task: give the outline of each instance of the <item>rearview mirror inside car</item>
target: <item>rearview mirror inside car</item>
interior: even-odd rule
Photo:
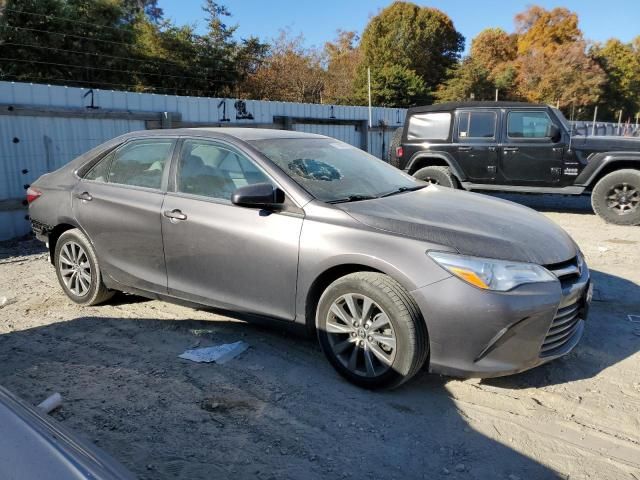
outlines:
[[[232,203],[239,206],[258,208],[265,208],[278,206],[283,204],[285,199],[285,195],[283,191],[276,187],[268,183],[258,183],[237,188],[233,193],[231,199]]]

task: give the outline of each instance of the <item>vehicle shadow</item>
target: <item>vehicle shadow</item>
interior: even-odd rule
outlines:
[[[538,479],[559,478],[555,472],[531,458],[470,428],[440,377],[422,373],[407,385],[390,392],[372,392],[358,388],[341,379],[324,359],[315,342],[274,325],[225,321],[211,321],[83,317],[0,336],[0,383],[34,405],[56,390],[63,395],[63,406],[52,416],[96,443],[139,476],[147,479],[266,478],[320,479],[329,478],[533,478]],[[224,365],[193,363],[176,357],[185,349],[240,340],[248,342],[251,349]]]
[[[628,315],[640,315],[640,285],[620,277],[591,269],[592,280],[595,288],[594,297],[586,324],[583,339],[569,355],[529,371],[517,375],[483,380],[483,383],[508,389],[538,387],[565,383],[594,377],[607,368],[637,353],[640,348],[636,331],[640,324],[629,321]]]

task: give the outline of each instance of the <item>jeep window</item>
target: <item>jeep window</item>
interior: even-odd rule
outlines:
[[[451,119],[451,114],[448,112],[439,112],[437,113],[431,113],[417,114],[410,117],[407,135],[408,140],[418,139],[439,140],[445,140],[449,138]]]
[[[547,113],[542,111],[537,111],[523,112],[513,111],[508,114],[508,126],[507,133],[510,138],[539,139],[544,139],[549,137],[550,128],[553,123]]]
[[[497,116],[495,112],[485,111],[479,111],[471,112],[468,111],[459,113],[458,118],[458,137],[461,139],[491,139],[495,138],[496,124]]]

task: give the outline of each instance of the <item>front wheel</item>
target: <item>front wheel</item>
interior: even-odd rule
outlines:
[[[591,198],[592,206],[595,212],[607,222],[620,225],[640,225],[640,170],[630,169],[622,169],[608,174],[598,181],[592,192]]]
[[[107,289],[103,282],[96,254],[90,242],[84,233],[77,229],[72,229],[63,233],[56,242],[54,256],[56,272],[59,282],[67,296],[76,303],[85,306],[97,305],[111,298],[114,292]]]
[[[424,364],[428,355],[428,342],[426,325],[415,302],[404,288],[394,280],[384,274],[373,272],[359,272],[344,276],[330,285],[321,296],[317,310],[316,324],[321,347],[330,362],[339,373],[353,383],[366,388],[394,388],[405,382],[417,373]]]

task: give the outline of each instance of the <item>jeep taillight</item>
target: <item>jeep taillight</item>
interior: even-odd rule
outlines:
[[[396,157],[398,158],[402,158],[404,154],[403,148],[402,146],[398,146],[397,148],[396,146]]]
[[[42,195],[42,192],[35,188],[31,187],[29,187],[26,193],[27,201],[29,204],[36,200],[37,199]]]

